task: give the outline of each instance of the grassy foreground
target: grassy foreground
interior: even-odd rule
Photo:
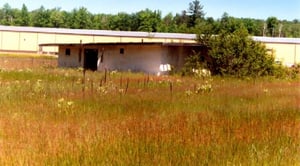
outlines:
[[[32,70],[28,69],[8,71],[0,69],[0,165],[300,165],[300,85],[299,80],[275,80],[264,78],[253,80],[243,80],[213,77],[212,79],[199,80],[179,77],[159,77],[140,74],[120,73],[95,73],[87,72],[84,80],[82,71],[74,70],[41,68]]]

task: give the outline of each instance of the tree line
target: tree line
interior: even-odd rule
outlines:
[[[270,17],[265,20],[248,18],[238,18],[230,16],[228,13],[224,13],[219,19],[215,19],[212,17],[205,17],[205,14],[199,0],[195,0],[187,5],[187,9],[174,15],[171,12],[163,17],[161,11],[155,10],[145,9],[131,14],[123,12],[116,14],[107,14],[101,13],[97,14],[93,14],[84,7],[76,8],[71,11],[66,11],[59,8],[47,9],[42,6],[40,8],[30,11],[24,3],[21,9],[13,8],[6,2],[0,10],[0,25],[46,27],[61,28],[82,29],[115,30],[128,31],[166,32],[177,33],[205,33],[218,34],[223,30],[234,32],[237,29],[241,27],[245,27],[250,35],[259,36],[288,37],[300,37],[300,19],[291,20],[280,20],[275,17]]]

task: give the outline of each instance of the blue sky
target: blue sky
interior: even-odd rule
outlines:
[[[121,0],[54,0],[0,0],[0,4],[1,8],[5,3],[9,3],[12,8],[21,8],[23,3],[27,6],[29,10],[38,9],[42,4],[45,8],[50,9],[55,7],[59,7],[63,10],[70,11],[75,8],[85,7],[93,13],[110,13],[115,14],[119,12],[123,12],[132,13],[148,8],[152,10],[158,10],[162,11],[163,16],[164,15],[170,12],[174,14],[179,13],[183,10],[187,9],[189,3],[193,0],[136,0],[138,1]],[[280,19],[288,19],[286,20],[300,19],[300,0],[200,0],[200,2],[204,7],[204,12],[206,13],[206,17],[220,18],[224,12],[227,12],[230,16],[248,18],[252,18],[265,19],[270,16],[274,16]]]

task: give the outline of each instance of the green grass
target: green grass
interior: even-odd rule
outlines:
[[[87,72],[84,80],[81,70],[39,68],[30,70],[0,71],[0,165],[7,165],[299,165],[300,161],[300,99],[299,80],[278,80],[270,78],[261,78],[254,80],[242,80],[231,78],[214,77],[208,80],[199,80],[187,77],[171,76],[158,77],[141,74],[123,73],[112,73],[108,74]],[[197,90],[197,88],[210,83],[213,91]]]

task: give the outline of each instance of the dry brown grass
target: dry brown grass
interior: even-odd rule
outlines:
[[[77,70],[56,69],[42,68],[38,67],[27,70],[0,71],[0,165],[7,165],[300,165],[300,97],[299,80],[278,80],[271,78],[261,78],[254,80],[244,80],[214,77],[209,82],[213,88],[211,92],[194,93],[198,84],[204,84],[206,80],[199,80],[175,76],[165,77],[158,77],[139,74],[123,73],[109,74],[105,83],[103,73],[97,73],[87,72],[85,81],[83,81],[82,72]],[[127,79],[129,80],[126,94]]]

